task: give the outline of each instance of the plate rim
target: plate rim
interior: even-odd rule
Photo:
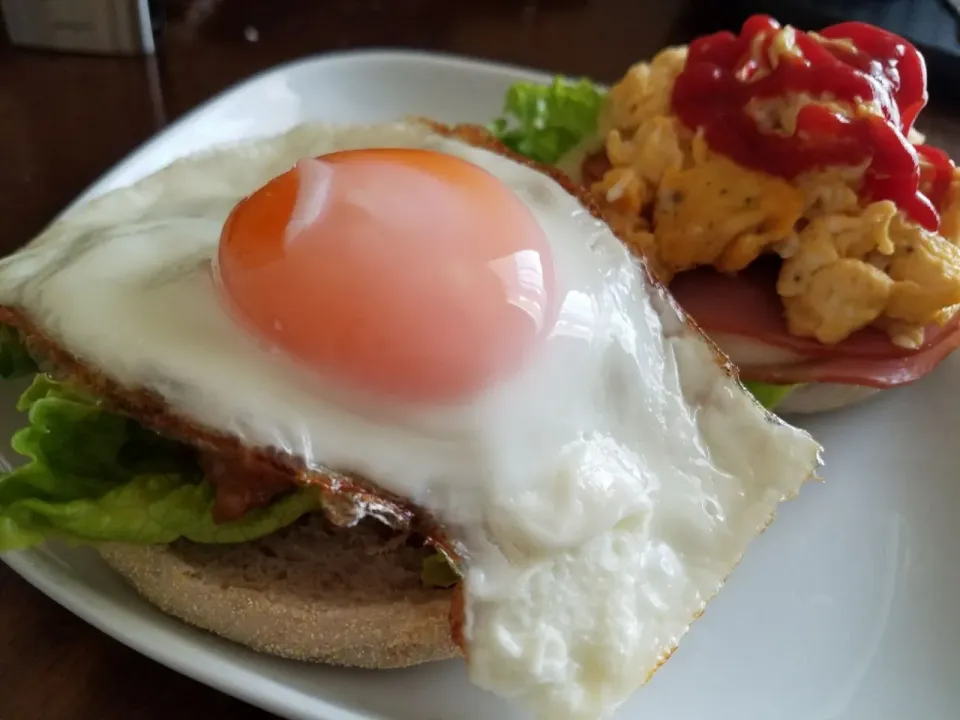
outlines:
[[[451,67],[468,72],[491,72],[510,77],[515,81],[523,80],[544,83],[561,74],[521,65],[485,59],[474,56],[424,50],[385,47],[332,51],[314,54],[286,61],[255,72],[231,84],[184,113],[136,146],[104,171],[46,224],[34,237],[72,210],[96,196],[99,187],[110,184],[113,178],[123,174],[139,154],[149,151],[185,125],[254,85],[268,81],[276,76],[294,73],[307,66],[364,63],[380,64],[394,62],[402,62]]]

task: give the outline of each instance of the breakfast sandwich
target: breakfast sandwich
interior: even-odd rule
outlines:
[[[373,126],[313,125],[180,159],[155,174],[77,207],[0,265],[0,371],[34,377],[19,401],[27,422],[12,443],[28,462],[0,478],[0,551],[52,541],[89,544],[164,612],[266,653],[343,665],[387,668],[464,655],[472,681],[549,719],[607,717],[664,662],[783,500],[793,496],[818,467],[820,447],[810,436],[772,416],[739,383],[734,372],[603,219],[592,200],[557,172],[522,159],[476,128],[449,128],[413,119]]]
[[[928,97],[922,55],[902,37],[856,21],[807,33],[757,15],[746,22],[738,35],[723,31],[659,53],[652,61],[635,64],[606,94],[588,83],[556,83],[552,88],[521,85],[512,90],[496,130],[510,146],[549,162],[557,162],[588,187],[614,229],[646,258],[649,267],[693,319],[732,360],[750,389],[780,412],[807,412],[834,408],[923,377],[960,344],[960,177],[946,153],[925,143],[913,126]]]

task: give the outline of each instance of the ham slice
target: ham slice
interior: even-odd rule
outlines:
[[[927,374],[953,350],[960,346],[960,312],[943,326],[931,325],[926,329],[924,346],[913,351],[894,345],[883,331],[873,328],[863,329],[836,345],[825,345],[811,338],[796,337],[788,333],[783,316],[782,305],[775,291],[775,263],[759,262],[735,276],[725,275],[708,268],[701,268],[678,275],[669,288],[678,303],[705,332],[740,336],[790,351],[807,359],[800,362],[776,365],[759,365],[741,369],[742,379],[781,384],[816,382],[831,382],[887,388],[913,381]]]
[[[811,383],[836,383],[885,389],[912,382],[928,374],[955,349],[960,346],[960,324],[952,322],[953,330],[937,344],[904,357],[890,358],[864,358],[848,357],[818,358],[793,364],[756,366],[741,370],[740,375],[743,380],[783,385]]]

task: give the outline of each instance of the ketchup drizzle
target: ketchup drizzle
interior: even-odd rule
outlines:
[[[685,67],[675,83],[672,96],[673,111],[687,127],[703,129],[708,146],[744,166],[789,179],[809,170],[831,166],[853,166],[868,162],[860,196],[868,201],[890,199],[923,228],[936,232],[940,222],[938,208],[951,181],[954,165],[943,151],[924,145],[912,146],[905,138],[928,99],[924,58],[910,43],[895,34],[861,22],[848,22],[828,27],[817,35],[783,27],[768,15],[754,15],[745,22],[738,36],[724,31],[692,41]],[[746,109],[751,100],[781,97],[791,93],[807,94],[815,100],[799,110],[794,134],[762,131]],[[880,112],[856,112],[850,117],[815,101],[877,106]],[[779,32],[792,34],[792,52],[779,54],[775,65],[771,62],[770,49]]]

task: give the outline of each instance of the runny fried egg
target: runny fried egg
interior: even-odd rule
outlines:
[[[377,148],[341,151],[316,159],[305,159],[239,204],[227,221],[218,255],[220,276],[228,299],[257,332],[294,356],[364,390],[410,400],[444,400],[475,392],[495,378],[519,366],[553,316],[553,268],[549,243],[533,212],[493,174],[460,157],[420,148]],[[317,319],[323,317],[323,332],[317,332]]]
[[[662,664],[784,498],[792,497],[816,469],[820,447],[808,436],[764,412],[719,362],[714,351],[609,229],[554,180],[529,166],[439,133],[423,123],[363,127],[302,126],[286,134],[182,159],[151,177],[80,207],[55,224],[26,250],[0,263],[0,304],[23,308],[49,337],[125,386],[155,392],[175,412],[213,431],[297,456],[308,465],[357,473],[429,512],[456,542],[464,583],[464,636],[472,681],[549,718],[607,717]]]

